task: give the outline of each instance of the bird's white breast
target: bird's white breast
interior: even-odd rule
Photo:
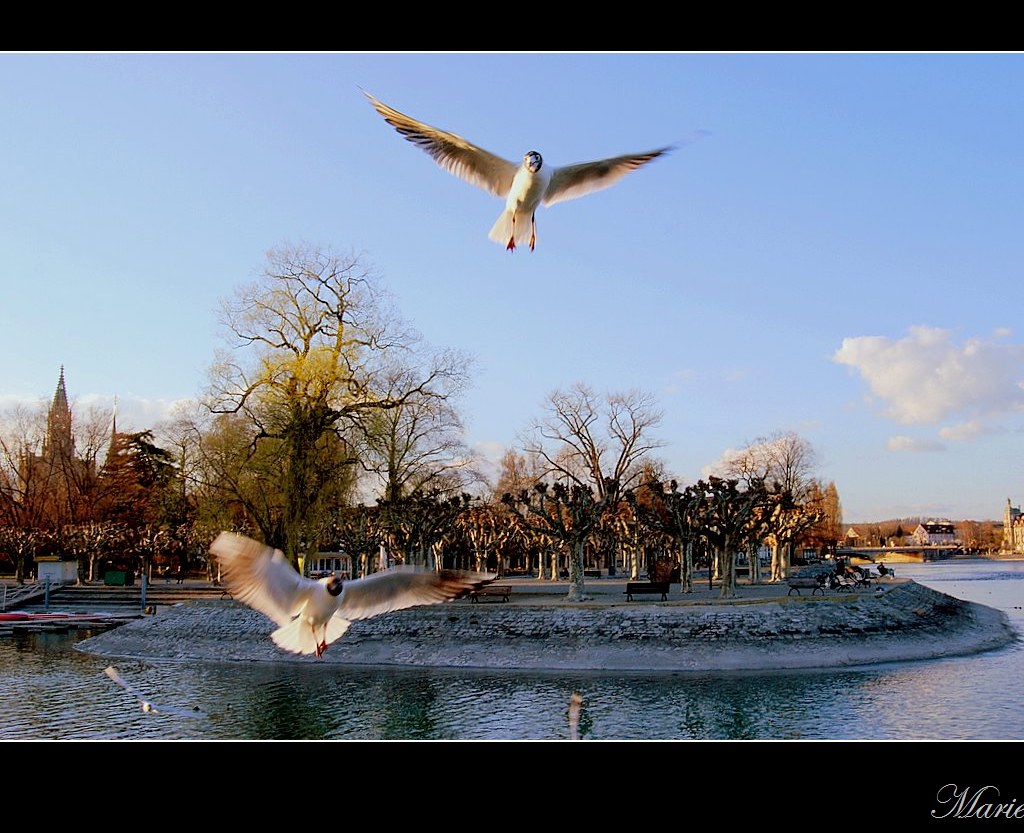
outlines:
[[[540,171],[532,172],[525,167],[520,167],[515,176],[506,203],[506,208],[511,211],[520,210],[532,210],[539,204],[550,180],[550,173],[546,167],[542,167]]]
[[[340,597],[333,596],[326,590],[326,586],[322,584],[310,594],[310,596],[302,613],[313,625],[321,625],[331,618],[337,609]]]

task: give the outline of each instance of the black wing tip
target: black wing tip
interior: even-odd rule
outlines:
[[[452,600],[460,599],[478,591],[486,585],[491,583],[497,579],[497,574],[482,573],[456,570],[440,570],[439,573],[442,586],[447,588]]]

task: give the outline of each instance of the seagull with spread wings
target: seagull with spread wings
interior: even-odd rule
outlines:
[[[489,238],[511,250],[526,242],[533,251],[536,243],[536,209],[542,204],[546,206],[585,195],[608,187],[628,174],[673,149],[668,146],[642,153],[629,154],[559,167],[546,165],[540,153],[532,150],[526,153],[520,165],[485,150],[453,133],[438,129],[395,110],[367,92],[363,91],[377,112],[404,137],[428,153],[440,167],[452,174],[505,200],[505,208],[490,230]]]
[[[496,575],[467,571],[422,569],[410,566],[399,566],[353,580],[343,580],[335,574],[318,580],[299,575],[280,550],[238,534],[223,531],[211,544],[210,551],[220,563],[223,577],[234,598],[269,617],[279,627],[270,634],[274,643],[284,650],[297,654],[322,656],[328,645],[340,638],[354,621],[415,606],[435,604],[458,599],[494,580]]]

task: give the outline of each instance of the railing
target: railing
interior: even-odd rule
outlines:
[[[44,593],[45,589],[43,585],[38,582],[32,582],[19,585],[17,584],[10,585],[3,581],[3,586],[2,595],[0,595],[0,611],[6,611],[8,604],[14,604],[24,599]]]

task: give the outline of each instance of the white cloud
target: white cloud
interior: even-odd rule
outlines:
[[[701,469],[700,478],[705,479],[712,476],[721,477],[726,477],[731,467],[742,454],[742,450],[729,448],[725,450],[717,460],[705,466]]]
[[[946,440],[959,441],[971,439],[981,435],[994,433],[997,430],[983,424],[977,420],[970,420],[970,421],[954,425],[943,427],[939,432],[939,436]]]
[[[146,399],[134,396],[118,396],[116,400],[117,404],[118,431],[142,431],[151,429],[170,417],[178,406],[193,401],[188,399],[171,400],[165,399]],[[71,398],[69,403],[74,414],[81,418],[92,412],[113,411],[114,397],[106,394],[86,394]],[[52,398],[31,398],[6,395],[0,397],[0,413],[16,407],[24,407],[32,410],[39,409],[45,412],[50,406]]]
[[[945,448],[942,444],[936,441],[928,439],[913,438],[903,435],[898,435],[889,438],[887,445],[889,451],[900,453],[905,452],[913,453],[943,451]]]
[[[666,384],[664,389],[666,394],[673,395],[679,393],[683,385],[694,380],[697,374],[691,369],[681,369],[671,374],[669,380]]]
[[[152,429],[162,422],[170,418],[178,407],[183,407],[194,400],[188,399],[171,400],[167,399],[147,399],[130,395],[124,396],[118,395],[116,399],[116,410],[117,426],[119,431],[143,431]],[[71,403],[73,410],[94,408],[113,411],[115,401],[113,396],[98,394],[88,394],[75,398]]]
[[[495,441],[486,440],[476,442],[473,446],[473,450],[482,457],[490,460],[496,463],[502,458],[508,449],[507,444]]]
[[[916,325],[905,338],[897,340],[879,336],[847,337],[833,356],[833,361],[854,368],[868,384],[871,396],[886,403],[885,415],[903,424],[937,424],[959,416],[979,421],[997,414],[1024,409],[1024,345],[996,341],[1009,333],[1002,329],[993,340],[974,338],[957,345],[949,330]]]

